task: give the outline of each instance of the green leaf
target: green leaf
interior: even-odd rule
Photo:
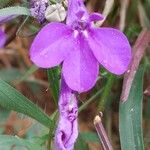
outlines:
[[[13,110],[31,117],[32,118],[36,120],[47,127],[50,127],[51,121],[49,117],[38,107],[28,99],[19,92],[12,87],[8,84],[2,80],[0,78],[0,104],[1,106],[10,110]]]
[[[80,134],[79,134],[78,138],[75,144],[74,150],[88,150],[89,148],[88,149],[88,144],[87,144]]]
[[[0,135],[0,147],[3,145],[20,145],[24,146],[29,150],[41,150],[40,144],[39,146],[36,142],[36,144],[31,142],[31,141],[26,139],[22,139],[16,136],[2,135]]]
[[[60,68],[58,67],[54,67],[56,68],[52,68],[47,70],[48,80],[49,81],[52,92],[52,93],[56,107],[57,105],[59,94],[59,84],[60,72]]]
[[[142,68],[140,68],[137,72],[135,76],[134,80],[132,84],[129,96],[127,101],[123,103],[120,103],[119,116],[119,122],[120,134],[121,146],[122,150],[144,150],[143,138],[142,125],[142,108],[143,90],[143,79],[144,69]]]
[[[8,7],[1,9],[0,10],[0,17],[14,15],[24,15],[31,16],[30,10],[27,8],[25,7],[15,6],[13,7]]]
[[[97,134],[93,132],[82,132],[80,133],[82,138],[83,139],[88,142],[99,142],[99,139]]]

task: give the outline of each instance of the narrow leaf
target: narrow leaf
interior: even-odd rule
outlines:
[[[13,110],[31,117],[32,118],[36,120],[47,127],[49,127],[51,122],[50,118],[39,108],[33,103],[19,92],[12,87],[8,84],[2,80],[0,78],[0,104],[1,106],[10,110]]]
[[[121,146],[122,150],[144,150],[143,138],[142,125],[142,107],[143,89],[143,77],[144,69],[142,68],[140,68],[137,72],[133,81],[130,92],[129,91],[129,96],[126,102],[123,103],[121,102],[120,101],[119,117],[120,138],[121,142]]]
[[[2,17],[14,15],[19,16],[20,15],[24,15],[31,16],[30,10],[27,8],[25,7],[16,6],[12,7],[8,7],[1,9],[0,10],[0,17]]]

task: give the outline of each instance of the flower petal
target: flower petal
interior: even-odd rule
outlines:
[[[59,65],[64,59],[70,49],[71,44],[68,43],[72,43],[70,36],[70,35],[72,32],[72,30],[64,24],[58,23],[51,23],[42,28],[42,29],[35,38],[31,46],[30,53],[30,57],[33,62],[38,66],[44,68],[48,68]]]
[[[83,2],[83,0],[68,0],[68,9],[67,13],[68,11],[66,22],[67,25],[71,25],[76,21],[82,17],[83,20],[88,20],[89,15]]]
[[[6,35],[0,28],[0,47],[1,49],[4,45],[6,41]]]
[[[110,28],[102,28],[98,29],[92,29],[90,33],[92,33],[91,34],[88,39],[88,42],[94,54],[97,59],[106,69],[115,74],[117,74],[119,75],[125,72],[127,69],[131,59],[131,48],[129,43],[126,37],[123,33],[118,30]]]
[[[74,145],[78,135],[78,126],[77,122],[78,110],[77,101],[76,97],[74,93],[66,84],[63,78],[62,77],[61,86],[61,90],[59,102],[59,108],[60,116],[59,120],[58,125],[55,136],[55,142],[57,150],[73,150]]]
[[[68,86],[72,89],[76,91],[81,92],[87,91],[93,87],[96,81],[96,79],[98,75],[98,63],[91,51],[89,47],[87,42],[83,38],[79,36],[77,40],[74,45],[74,49],[72,49],[71,54],[70,52],[65,60],[64,59],[63,66],[63,74],[66,82]]]
[[[89,21],[93,22],[91,21],[97,21],[105,19],[104,18],[104,16],[102,14],[98,13],[92,13],[91,15],[90,13],[89,20]]]

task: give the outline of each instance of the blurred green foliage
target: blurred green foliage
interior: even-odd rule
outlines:
[[[58,116],[57,107],[59,93],[60,73],[60,67],[49,69],[44,71],[33,65],[28,66],[21,60],[17,65],[16,56],[10,68],[1,64],[0,77],[0,119],[0,150],[19,149],[23,150],[24,149],[46,149],[48,144],[53,146],[53,139]],[[75,150],[89,150],[89,143],[98,143],[99,140],[94,130],[94,126],[91,127],[92,120],[97,112],[100,110],[104,110],[104,124],[115,149],[120,149],[120,144],[122,150],[134,150],[132,149],[142,150],[145,143],[145,148],[148,149],[150,141],[150,98],[146,95],[143,96],[143,83],[146,90],[150,83],[149,75],[150,71],[150,52],[149,54],[150,47],[148,47],[142,62],[145,69],[145,75],[143,79],[143,70],[141,69],[138,71],[131,89],[129,99],[126,103],[119,105],[119,100],[122,87],[122,77],[115,77],[111,74],[101,67],[99,77],[96,86],[88,93],[78,96],[79,102],[79,122],[84,122],[85,129],[89,129],[85,132],[81,132],[75,146]],[[30,16],[30,12],[28,8],[29,4],[28,0],[0,0],[0,16],[8,14],[16,14],[19,16],[12,21],[6,24],[6,29],[14,28],[17,27],[16,35],[20,38],[24,38],[29,39],[28,46],[23,46],[29,50],[29,46],[35,34],[41,29],[42,25],[38,24],[35,19]],[[124,32],[127,36],[132,46],[134,46],[135,41],[143,28],[150,28],[150,15],[149,11],[150,9],[150,0],[130,0],[127,9]],[[23,137],[14,136],[17,132],[14,131],[12,135],[4,135],[6,132],[6,124],[10,116],[12,110],[25,115],[25,118],[33,118],[32,125],[26,132]],[[121,8],[120,5],[121,1],[115,0],[112,10],[104,23],[104,25],[118,28]],[[94,1],[90,0],[86,3],[91,3],[91,7],[95,8],[94,5]],[[142,126],[142,118],[144,121],[143,125],[144,141],[143,143]],[[120,129],[118,125],[118,115],[120,118]],[[103,7],[106,1],[102,1]],[[120,131],[120,143],[119,140],[119,129]],[[142,17],[142,22],[140,19],[140,14]],[[98,7],[102,10],[101,5]],[[23,86],[25,90],[21,90]],[[57,2],[53,0],[52,3]],[[19,114],[17,117],[21,118]],[[18,88],[21,92],[17,91]],[[26,96],[23,95],[24,91]],[[142,96],[144,99],[142,102]],[[142,116],[142,110],[144,115]]]

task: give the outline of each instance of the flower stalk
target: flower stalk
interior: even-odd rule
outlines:
[[[102,119],[102,114],[100,111],[100,114],[95,117],[94,122],[95,128],[97,132],[101,142],[104,150],[113,150],[112,146],[108,138],[107,134],[103,125],[102,122],[101,117]]]

